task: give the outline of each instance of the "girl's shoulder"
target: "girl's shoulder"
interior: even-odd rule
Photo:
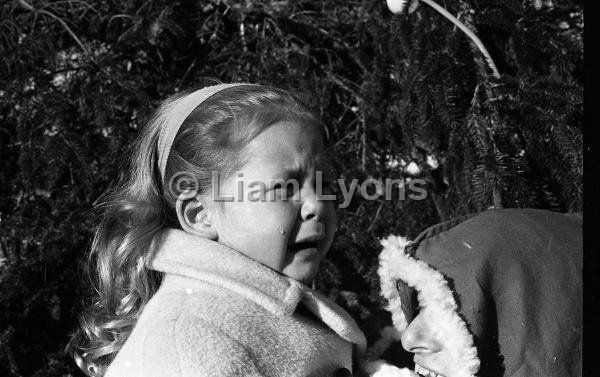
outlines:
[[[160,326],[165,323],[169,323],[174,331],[180,334],[188,334],[186,326],[190,326],[196,331],[199,323],[202,329],[213,329],[218,332],[227,333],[229,329],[237,324],[243,325],[249,319],[269,315],[257,304],[224,287],[181,276],[166,275],[160,288],[145,307],[136,326],[137,327],[152,329]],[[190,336],[195,332],[190,331]]]
[[[259,375],[249,352],[243,341],[237,338],[235,331],[227,331],[228,317],[222,315],[225,311],[212,308],[208,299],[218,298],[219,294],[208,290],[202,290],[197,287],[191,293],[159,291],[149,302],[129,338],[109,368],[106,377],[121,376],[184,376],[209,375],[222,376],[241,375]],[[204,307],[201,303],[208,304],[209,308]]]

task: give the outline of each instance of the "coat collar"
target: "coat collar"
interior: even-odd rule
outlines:
[[[217,242],[196,236],[177,229],[167,229],[155,245],[155,254],[149,265],[150,269],[169,274],[182,276],[217,285],[236,293],[260,305],[275,316],[290,316],[295,312],[297,305],[301,302],[336,333],[343,338],[357,345],[360,351],[365,349],[366,343],[364,335],[350,316],[344,309],[304,284],[281,274],[228,247]]]

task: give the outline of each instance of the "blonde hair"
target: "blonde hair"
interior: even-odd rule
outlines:
[[[184,172],[195,179],[199,193],[210,192],[213,171],[217,171],[222,178],[229,177],[245,165],[244,147],[255,137],[272,124],[282,121],[290,121],[320,129],[321,124],[317,116],[293,94],[277,88],[253,85],[243,85],[225,89],[208,98],[187,117],[174,140],[168,159],[164,179],[160,177],[157,164],[157,144],[160,131],[170,117],[169,110],[187,94],[176,95],[163,102],[136,140],[126,173],[99,207],[100,220],[88,258],[88,271],[94,284],[94,301],[80,317],[80,325],[66,349],[72,353],[80,369],[89,376],[103,376],[108,366],[127,339],[145,306],[157,290],[163,276],[147,268],[153,255],[152,251],[163,229],[169,227],[179,227],[174,207],[178,194],[166,186],[178,172]]]

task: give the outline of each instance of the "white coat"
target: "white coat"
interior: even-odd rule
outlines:
[[[105,377],[146,377],[237,376],[332,377],[342,368],[353,370],[353,348],[361,354],[366,346],[365,337],[349,314],[336,304],[302,283],[282,275],[234,250],[216,242],[198,237],[179,230],[167,230],[149,268],[165,273],[161,286],[146,306],[131,334],[107,370]]]

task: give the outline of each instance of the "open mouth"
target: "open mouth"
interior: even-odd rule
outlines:
[[[290,245],[289,248],[290,251],[295,252],[302,250],[314,248],[317,249],[320,241],[323,238],[320,236],[311,236],[313,237],[308,237],[298,241]]]
[[[420,365],[415,363],[415,367],[414,371],[419,375],[425,377],[446,377],[442,375],[428,369]]]
[[[318,247],[318,243],[314,241],[302,241],[304,242],[300,242],[292,244],[289,248],[292,252],[296,252],[301,250],[313,248],[317,248]]]

